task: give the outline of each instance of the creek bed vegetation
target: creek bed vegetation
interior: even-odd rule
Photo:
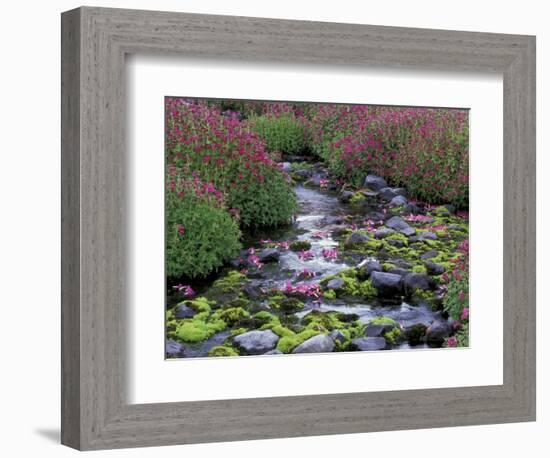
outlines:
[[[384,350],[432,347],[467,347],[469,343],[469,310],[468,277],[469,253],[468,192],[468,114],[465,110],[359,106],[323,104],[196,100],[173,97],[166,99],[166,357],[221,357]]]

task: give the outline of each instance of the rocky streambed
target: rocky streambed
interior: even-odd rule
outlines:
[[[450,273],[459,255],[457,246],[468,237],[468,216],[449,206],[432,206],[407,199],[406,189],[390,187],[380,176],[368,175],[361,189],[343,189],[319,164],[284,164],[296,182],[295,188],[299,209],[292,225],[246,236],[243,252],[215,280],[199,285],[169,285],[166,321],[166,356],[170,358],[301,353],[324,353],[338,351],[363,351],[439,347],[454,333],[453,323],[441,309],[445,288],[440,279]]]

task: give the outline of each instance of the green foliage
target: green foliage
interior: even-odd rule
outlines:
[[[222,206],[218,206],[189,190],[182,195],[176,190],[167,190],[166,201],[166,274],[170,277],[179,277],[183,276],[192,277],[205,276],[214,270],[220,267],[228,260],[237,255],[241,246],[239,240],[241,234],[238,225]]]
[[[469,306],[468,305],[469,283],[467,275],[462,275],[459,280],[454,276],[452,276],[447,287],[447,292],[443,300],[443,309],[455,320],[459,320],[461,314],[464,308]]]
[[[325,287],[330,280],[337,278],[341,278],[344,282],[343,288],[335,293],[335,295],[339,295],[361,297],[367,299],[376,297],[377,292],[370,280],[361,281],[357,277],[357,269],[351,268],[340,272],[337,274],[324,277],[321,281],[320,284]],[[329,291],[325,291],[325,294]]]
[[[302,310],[305,304],[298,299],[294,297],[288,297],[282,294],[277,294],[268,298],[269,305],[276,310],[286,313],[293,313]]]
[[[321,333],[312,329],[306,329],[298,334],[292,333],[280,338],[277,345],[277,349],[284,353],[289,353],[296,347],[305,341],[314,336]]]
[[[228,326],[232,326],[241,319],[249,317],[250,313],[241,307],[230,307],[232,308],[223,309],[216,311],[213,315],[213,319],[220,319],[224,321]]]
[[[266,143],[267,150],[271,152],[277,152],[289,154],[300,154],[308,151],[308,134],[302,122],[291,113],[285,113],[278,116],[270,115],[259,116],[251,120],[251,127]]]
[[[239,186],[231,187],[228,193],[228,205],[238,210],[240,219],[241,226],[248,228],[252,228],[264,226],[274,226],[280,224],[289,222],[297,207],[296,198],[292,188],[279,171],[274,169],[266,169],[263,174],[264,180],[263,182],[253,180],[245,186]]]

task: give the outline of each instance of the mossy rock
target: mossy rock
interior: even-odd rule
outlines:
[[[233,347],[223,346],[215,346],[209,351],[208,356],[211,357],[220,357],[239,356],[239,354]]]
[[[402,330],[401,325],[391,318],[384,316],[380,316],[370,321],[368,325],[383,325],[387,327],[382,333],[382,337],[385,338],[387,343],[391,345],[395,345],[401,339],[402,335]]]
[[[296,251],[295,252],[304,250],[306,251],[310,249],[312,244],[308,241],[304,240],[298,240],[291,242],[291,243],[289,247],[292,251]]]
[[[280,295],[271,296],[268,300],[270,307],[276,310],[280,311],[284,313],[294,313],[303,309],[304,303],[295,297],[289,297],[285,295],[279,294]]]

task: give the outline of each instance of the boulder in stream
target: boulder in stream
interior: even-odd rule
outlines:
[[[234,342],[241,350],[245,355],[256,355],[263,354],[275,348],[279,340],[279,337],[271,329],[262,331],[256,330],[247,332],[239,335],[234,338]]]

